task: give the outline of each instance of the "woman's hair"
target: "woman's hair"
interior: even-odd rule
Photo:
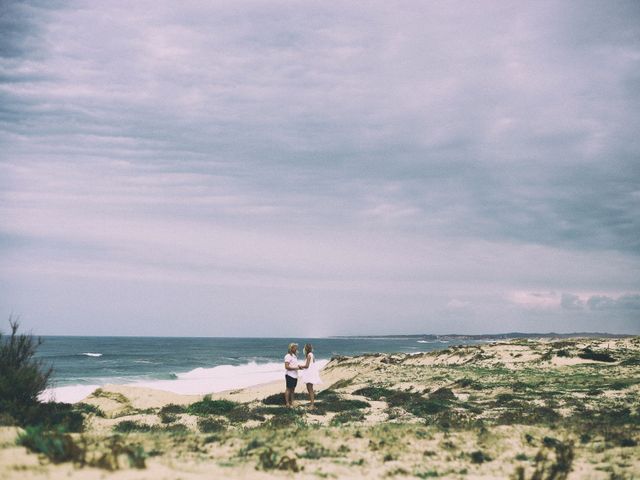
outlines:
[[[305,355],[313,351],[313,347],[312,344],[308,343],[307,343],[304,348]]]
[[[292,353],[293,348],[298,346],[297,343],[290,343],[288,347],[288,353]]]

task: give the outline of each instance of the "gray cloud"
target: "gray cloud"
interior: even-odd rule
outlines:
[[[603,295],[596,295],[589,298],[586,303],[593,310],[616,310],[629,311],[637,314],[640,309],[640,295],[636,294],[626,294],[628,295],[623,295],[616,299]]]
[[[561,307],[565,309],[572,310],[578,310],[584,308],[584,303],[579,296],[567,293],[563,293],[561,297]]]
[[[615,303],[640,286],[639,144],[640,12],[636,2],[582,2],[578,8],[559,1],[512,6],[502,2],[462,3],[375,2],[367,7],[335,2],[180,2],[107,2],[3,2],[0,45],[0,234],[7,286],[1,302],[33,288],[38,270],[68,278],[90,276],[102,287],[105,278],[137,279],[157,294],[156,284],[180,279],[186,283],[251,289],[252,294],[227,294],[236,300],[221,315],[232,320],[249,301],[268,302],[263,285],[279,285],[269,318],[299,314],[283,292],[303,288],[309,311],[319,307],[311,292],[321,287],[324,302],[336,307],[329,315],[348,329],[385,310],[362,292],[386,292],[390,312],[394,306],[408,331],[456,322],[462,330],[498,328],[495,318],[508,319],[513,329],[546,314],[551,327],[563,312],[577,315],[567,329],[594,322],[609,298]],[[638,331],[632,315],[622,315],[613,328]],[[539,297],[527,291],[575,291]],[[446,308],[453,301],[473,308]]]

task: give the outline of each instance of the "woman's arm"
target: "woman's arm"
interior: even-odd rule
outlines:
[[[311,354],[308,354],[306,357],[306,362],[301,368],[305,369],[309,367],[310,362],[311,358]]]

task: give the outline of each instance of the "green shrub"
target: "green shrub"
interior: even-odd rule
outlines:
[[[287,456],[282,456],[271,448],[269,447],[264,449],[259,456],[257,468],[265,470],[271,470],[275,469],[280,470],[286,470],[294,472],[299,472],[300,468],[297,464],[297,459]]]
[[[326,457],[338,457],[342,455],[339,453],[327,448],[320,444],[312,442],[308,442],[305,446],[305,451],[298,457],[303,458],[315,460]]]
[[[455,400],[456,398],[454,394],[450,388],[443,387],[429,394],[429,398],[435,400],[447,401],[450,400]]]
[[[435,470],[427,470],[429,471],[422,472],[418,472],[414,473],[415,476],[422,479],[439,477],[441,475]]]
[[[485,462],[493,460],[487,455],[487,454],[479,450],[475,451],[470,454],[471,462],[477,464],[481,464]]]
[[[94,405],[86,403],[77,403],[72,407],[79,412],[86,414],[92,414],[98,417],[105,418],[105,413],[98,407]]]
[[[181,405],[172,404],[168,404],[164,406],[160,410],[159,414],[179,414],[186,413],[187,409],[187,408]]]
[[[355,378],[351,378],[349,379],[342,379],[337,381],[328,387],[329,390],[336,390],[345,388],[349,386],[353,383],[354,379]]]
[[[47,429],[58,428],[70,432],[82,432],[84,427],[84,416],[74,405],[64,403],[49,402],[45,403],[36,403],[24,406],[18,411],[12,412],[18,424],[26,426],[38,426]]]
[[[84,437],[77,440],[60,428],[46,431],[41,427],[34,427],[28,426],[18,438],[16,443],[44,456],[53,463],[71,462],[81,466],[87,465],[113,471],[120,468],[120,458],[124,457],[131,468],[146,468],[145,460],[147,456],[142,446],[138,444],[126,444],[119,435],[115,435],[100,443],[101,454],[89,457],[87,453],[89,444]]]
[[[169,424],[175,422],[178,418],[176,414],[171,413],[161,412],[159,415],[162,424]]]
[[[603,362],[607,362],[611,363],[616,361],[616,359],[612,357],[609,353],[601,351],[595,351],[587,347],[577,354],[580,358],[585,359]]]
[[[291,410],[289,407],[281,406],[260,406],[253,410],[256,415],[280,415],[285,414]]]
[[[88,463],[92,466],[112,471],[117,470],[122,467],[120,460],[123,456],[127,460],[128,464],[131,468],[136,468],[141,469],[146,468],[146,461],[147,455],[143,447],[139,444],[134,443],[132,444],[125,443],[121,436],[115,435],[107,439],[106,444],[106,451],[99,457]]]
[[[370,407],[371,405],[367,402],[355,399],[345,399],[332,390],[326,390],[319,393],[315,404],[316,408],[314,414],[323,415],[329,412],[341,412],[351,410],[356,410]]]
[[[353,422],[361,421],[365,419],[365,415],[361,411],[357,410],[346,410],[348,411],[341,412],[334,416],[331,421],[331,425],[338,426],[346,423]]]
[[[630,437],[625,437],[627,438],[621,438],[619,441],[619,445],[622,447],[634,447],[638,445],[638,442],[634,439]]]
[[[268,405],[284,406],[285,404],[284,397],[284,393],[276,393],[278,394],[273,394],[264,398],[262,401],[263,404]],[[295,393],[294,399],[299,401],[304,400],[308,398],[307,394],[301,393]]]
[[[226,430],[227,426],[226,422],[222,420],[218,419],[204,418],[199,418],[197,424],[200,432],[205,433],[218,433]]]
[[[290,409],[285,413],[279,415],[275,415],[264,424],[267,428],[271,428],[280,429],[285,428],[296,427],[300,428],[306,426],[306,422],[304,417],[304,413],[300,413]]]
[[[10,318],[11,335],[7,337],[0,332],[0,411],[13,417],[23,425],[27,425],[23,414],[24,410],[38,403],[38,395],[46,389],[52,372],[51,367],[46,367],[42,361],[34,358],[37,349],[42,343],[41,339],[36,339],[31,335],[18,334],[19,323]]]
[[[385,399],[390,407],[399,407],[419,417],[424,417],[440,413],[449,409],[450,405],[450,401],[456,398],[452,391],[448,388],[441,388],[431,393],[427,399],[417,393],[389,389],[382,387],[366,387],[356,391],[353,394],[359,394],[375,400]]]
[[[175,424],[166,425],[162,427],[156,426],[152,427],[153,431],[163,432],[172,434],[176,434],[180,435],[189,433],[189,429],[186,425],[179,423],[173,423]]]
[[[501,393],[496,396],[496,404],[501,405],[511,402],[517,398],[512,394],[506,393]]]
[[[621,366],[636,366],[640,365],[640,356],[634,356],[625,360],[620,363]]]
[[[247,445],[241,448],[238,455],[242,457],[245,457],[251,454],[251,452],[265,445],[265,443],[262,439],[256,438],[252,438],[247,444]]]
[[[126,420],[121,422],[114,426],[113,431],[120,433],[143,432],[149,432],[153,430],[153,427],[147,424],[142,423],[134,421]]]
[[[465,377],[460,379],[455,382],[458,386],[465,388],[470,388],[476,390],[480,390],[483,388],[482,384],[481,384],[475,380],[468,378]]]
[[[226,415],[240,405],[238,403],[228,400],[212,400],[209,398],[205,397],[202,401],[196,402],[187,407],[186,412],[191,414],[200,416],[213,415]]]
[[[179,423],[161,426],[162,425],[150,425],[136,421],[126,420],[119,423],[113,427],[113,430],[118,433],[146,433],[150,432],[161,433],[175,433],[179,434],[186,433],[189,431],[188,427]]]
[[[396,391],[392,390],[382,387],[366,387],[357,390],[352,393],[355,395],[360,395],[375,401],[392,396]]]
[[[26,427],[25,432],[19,435],[16,442],[34,452],[42,454],[53,463],[59,463],[69,461],[76,463],[85,464],[86,448],[82,448],[74,442],[73,437],[61,429],[46,431],[39,427],[30,427]]]
[[[571,471],[574,458],[574,446],[572,442],[563,442],[550,437],[545,437],[544,445],[534,458],[534,471],[531,478],[536,479],[561,480],[566,480]],[[516,478],[524,478],[524,471],[520,466]],[[549,454],[552,453],[554,458]]]
[[[228,420],[234,423],[242,423],[251,420],[264,421],[265,418],[258,409],[251,409],[245,405],[239,405],[230,411],[225,415]]]

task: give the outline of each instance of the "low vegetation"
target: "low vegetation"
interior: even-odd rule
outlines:
[[[189,405],[171,404],[144,412],[139,410],[117,419],[107,418],[97,406],[50,404],[47,416],[51,421],[28,426],[18,442],[53,463],[70,462],[79,467],[119,468],[142,468],[155,456],[167,456],[179,466],[181,459],[197,459],[196,465],[216,464],[221,469],[238,467],[256,469],[263,475],[285,476],[301,472],[321,478],[347,478],[353,473],[369,472],[376,478],[474,478],[486,476],[519,480],[562,480],[575,477],[577,471],[596,478],[633,478],[640,473],[640,367],[633,359],[640,357],[640,338],[623,343],[566,339],[559,342],[516,341],[494,346],[452,347],[445,351],[422,355],[374,355],[336,358],[325,369],[340,372],[345,377],[317,395],[315,409],[309,409],[306,394],[296,395],[297,408],[285,408],[282,393],[245,403],[206,397]],[[82,432],[88,419],[108,427],[108,434],[90,436]]]

